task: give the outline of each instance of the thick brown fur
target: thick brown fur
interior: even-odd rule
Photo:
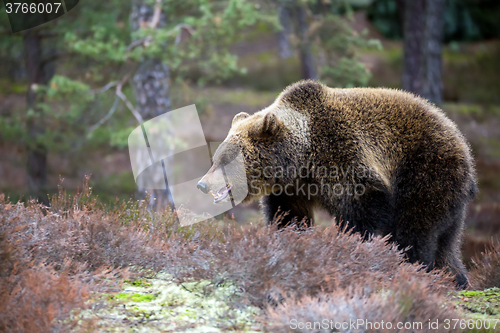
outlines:
[[[260,198],[263,211],[270,224],[281,213],[285,214],[280,221],[280,226],[301,221],[312,225],[314,208],[324,208],[344,224],[368,237],[373,234],[391,236],[407,254],[410,262],[421,262],[431,269],[448,267],[456,276],[457,285],[467,286],[466,272],[461,260],[459,250],[466,205],[474,197],[477,190],[473,160],[467,143],[455,124],[438,108],[427,101],[405,91],[377,88],[332,89],[314,81],[301,81],[286,88],[271,106],[253,115],[242,113],[236,116],[224,145],[215,152],[213,166],[203,179],[213,191],[221,187],[221,183],[210,178],[213,172],[241,150],[246,165],[246,180],[240,177],[232,187],[248,187],[247,202]]]

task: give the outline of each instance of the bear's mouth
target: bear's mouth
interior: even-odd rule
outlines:
[[[211,193],[214,197],[214,202],[215,204],[227,201],[229,200],[230,196],[231,185],[226,185],[226,186],[220,189],[215,193]]]

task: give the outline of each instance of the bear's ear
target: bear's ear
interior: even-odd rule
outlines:
[[[258,137],[263,137],[276,136],[282,128],[283,124],[273,112],[268,112],[262,119],[258,120],[250,130],[250,135]]]
[[[237,122],[250,116],[248,113],[244,112],[241,112],[234,116],[234,117],[232,121],[232,125],[233,125]]]

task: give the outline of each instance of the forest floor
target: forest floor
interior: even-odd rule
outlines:
[[[143,202],[127,201],[113,207],[106,207],[96,201],[91,188],[85,183],[77,196],[69,196],[63,190],[53,198],[50,207],[42,209],[35,203],[12,203],[0,195],[0,305],[0,331],[145,332],[290,332],[292,322],[317,322],[326,319],[338,322],[361,319],[374,322],[419,324],[438,323],[438,332],[455,332],[463,328],[475,328],[475,332],[496,332],[500,318],[500,289],[496,288],[500,275],[500,245],[492,244],[492,251],[475,259],[476,264],[469,272],[470,289],[457,293],[452,276],[443,271],[426,272],[422,266],[407,263],[401,251],[384,238],[376,237],[364,242],[359,234],[344,231],[335,226],[317,226],[302,232],[290,227],[279,231],[254,220],[242,225],[230,219],[213,219],[182,228],[171,211],[152,213]],[[432,332],[433,328],[424,326],[423,331]]]
[[[252,306],[233,308],[226,299],[238,292],[231,286],[219,286],[215,291],[208,293],[202,289],[211,281],[200,281],[178,284],[165,273],[161,273],[154,277],[140,279],[133,281],[123,281],[123,290],[115,294],[108,294],[96,295],[89,301],[90,309],[74,313],[71,318],[83,322],[92,321],[94,326],[108,332],[116,331],[129,332],[173,332],[177,331],[194,332],[266,332],[265,326],[257,319],[263,316],[262,309]],[[446,302],[452,303],[460,314],[460,318],[450,318],[450,326],[456,325],[456,332],[460,328],[474,328],[476,332],[495,332],[500,331],[500,288],[492,288],[481,291],[468,290],[459,292],[451,290],[446,298]],[[475,329],[483,327],[491,329]]]

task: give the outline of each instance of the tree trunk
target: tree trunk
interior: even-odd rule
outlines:
[[[279,19],[282,29],[278,34],[278,44],[280,57],[284,59],[288,58],[292,55],[291,46],[289,41],[289,37],[292,33],[292,24],[291,20],[292,12],[290,4],[288,1],[280,1],[278,9],[278,15]]]
[[[29,83],[27,97],[28,116],[27,121],[27,127],[29,138],[27,153],[28,157],[27,165],[28,177],[28,185],[30,194],[33,198],[37,198],[43,204],[48,205],[49,201],[47,195],[47,149],[44,144],[38,141],[39,137],[44,134],[44,119],[42,110],[36,105],[40,102],[37,88],[41,85],[45,84],[48,80],[43,70],[41,38],[37,29],[30,29],[24,35],[25,65]]]
[[[443,94],[442,71],[442,52],[441,48],[443,36],[444,22],[445,0],[427,0],[425,9],[426,17],[424,32],[424,38],[425,44],[423,48],[424,50],[424,59],[426,59],[425,69],[424,85],[422,93],[426,98],[438,105],[442,104]]]
[[[147,121],[171,110],[170,86],[169,81],[169,67],[157,59],[147,58],[143,60],[133,78],[133,83],[132,83],[136,98],[136,106],[144,121]],[[146,25],[148,25],[154,20],[158,20],[154,25],[159,28],[166,24],[166,19],[164,13],[155,18],[155,8],[139,0],[134,0],[131,13],[131,26],[134,31]],[[151,195],[149,204],[150,208],[154,209],[158,211],[172,205],[173,201],[169,189],[162,190],[156,189],[147,191]],[[140,160],[138,164],[145,163],[149,163],[149,156],[139,156]],[[142,199],[146,196],[146,190],[139,187],[139,195]],[[164,174],[156,173],[150,175],[153,177],[159,177],[164,179],[165,169]],[[159,184],[162,180],[156,180],[155,183]],[[167,145],[164,149],[170,149]]]
[[[314,57],[312,53],[311,44],[307,35],[308,31],[307,16],[305,5],[301,4],[296,7],[296,11],[299,34],[300,34],[300,44],[299,49],[301,65],[303,79],[317,79],[316,70],[314,62]]]
[[[406,0],[404,4],[404,55],[403,66],[402,87],[403,89],[421,95],[422,93],[423,81],[423,48],[425,13],[425,0]]]
[[[442,104],[442,93],[443,87],[442,80],[441,47],[444,24],[444,20],[445,0],[406,0],[404,3],[404,58],[402,82],[402,88],[422,96],[437,104]]]

